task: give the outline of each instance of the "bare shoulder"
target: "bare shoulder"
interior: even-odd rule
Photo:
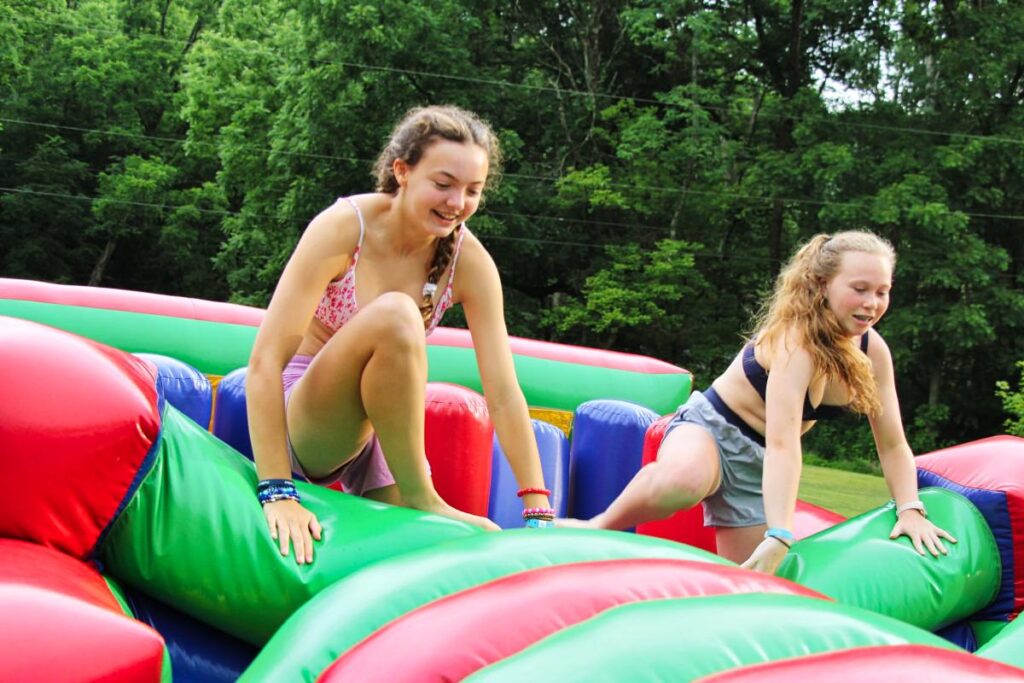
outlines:
[[[304,232],[301,241],[308,242],[315,242],[318,248],[333,247],[328,250],[326,254],[334,254],[339,253],[350,254],[359,243],[360,225],[359,218],[354,207],[347,201],[339,199],[314,217]]]
[[[458,263],[459,274],[460,278],[466,277],[475,280],[497,274],[497,268],[492,257],[476,235],[466,228],[460,252]]]
[[[337,277],[346,269],[359,242],[359,217],[350,203],[340,200],[323,210],[313,218],[301,236],[283,272],[282,282],[286,281],[294,288],[322,289],[331,280]]]
[[[865,333],[868,335],[868,344],[867,353],[870,358],[883,357],[891,357],[891,352],[889,347],[882,335],[872,328]]]
[[[767,370],[786,368],[811,368],[813,364],[811,354],[806,347],[801,333],[797,330],[791,328],[780,334],[775,335],[768,343],[759,343],[757,350],[758,359]]]
[[[878,376],[886,373],[891,374],[893,365],[891,350],[884,339],[874,328],[868,330],[868,342],[867,355],[874,369],[876,376]]]
[[[470,231],[466,230],[453,277],[454,300],[465,305],[471,305],[477,301],[490,305],[501,298],[501,286],[499,272],[493,259],[479,239]]]

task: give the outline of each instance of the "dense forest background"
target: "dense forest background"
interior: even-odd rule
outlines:
[[[891,239],[899,253],[892,308],[878,328],[894,350],[904,421],[916,452],[1004,431],[1006,397],[1023,357],[1024,159],[1024,7],[1020,2],[877,0],[440,0],[420,3],[344,0],[0,0],[0,276],[153,291],[264,306],[289,253],[310,218],[340,195],[371,190],[370,166],[391,126],[411,105],[451,102],[475,110],[499,129],[507,158],[504,177],[471,225],[500,265],[512,334],[652,355],[690,368],[701,388],[728,364],[749,325],[752,310],[795,245],[816,232],[864,226]],[[874,453],[865,420],[854,419],[816,429],[812,449],[828,458],[860,458]]]

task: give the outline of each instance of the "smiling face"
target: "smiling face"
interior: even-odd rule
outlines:
[[[473,143],[460,143],[442,139],[429,144],[417,164],[411,167],[402,159],[395,160],[393,169],[400,188],[405,211],[412,222],[422,224],[427,231],[437,237],[444,237],[475,213],[479,205],[487,176],[489,164],[487,150]]]
[[[892,261],[887,255],[858,251],[848,251],[842,254],[839,268],[835,275],[826,285],[825,293],[829,307],[836,316],[845,331],[851,336],[859,336],[876,323],[885,313],[889,305],[889,296],[892,285]]]

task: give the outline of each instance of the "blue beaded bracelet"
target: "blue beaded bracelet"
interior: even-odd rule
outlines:
[[[764,534],[764,539],[772,538],[776,539],[788,548],[789,548],[796,539],[793,533],[787,529],[783,528],[768,528]]]
[[[530,518],[526,520],[525,525],[526,528],[554,528],[554,522],[550,520],[541,519],[537,518]]]
[[[282,478],[276,479],[264,479],[259,481],[257,487],[258,490],[271,487],[280,486],[294,486],[294,483],[292,479]]]
[[[293,500],[297,502],[302,502],[292,479],[266,479],[259,482],[257,488],[257,496],[261,505],[287,499]]]

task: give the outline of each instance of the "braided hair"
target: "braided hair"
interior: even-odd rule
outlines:
[[[895,266],[896,256],[892,244],[868,231],[845,231],[834,235],[818,234],[797,251],[778,276],[773,293],[764,304],[756,322],[754,336],[759,344],[771,345],[773,341],[785,335],[787,330],[796,329],[806,350],[810,353],[815,371],[844,384],[851,395],[850,408],[855,412],[870,415],[880,415],[881,405],[870,361],[844,333],[840,322],[829,306],[821,283],[830,281],[838,272],[844,253],[852,251],[884,256]]]
[[[476,115],[453,105],[435,105],[411,109],[395,127],[387,144],[375,162],[373,170],[377,183],[377,191],[395,195],[400,187],[393,170],[395,160],[401,159],[411,168],[419,162],[428,146],[438,140],[475,144],[486,151],[489,161],[487,184],[492,185],[498,180],[501,156],[498,140],[490,126]],[[435,307],[434,297],[439,280],[451,262],[456,242],[463,228],[461,224],[446,237],[437,241],[419,307],[425,326],[429,326]]]

